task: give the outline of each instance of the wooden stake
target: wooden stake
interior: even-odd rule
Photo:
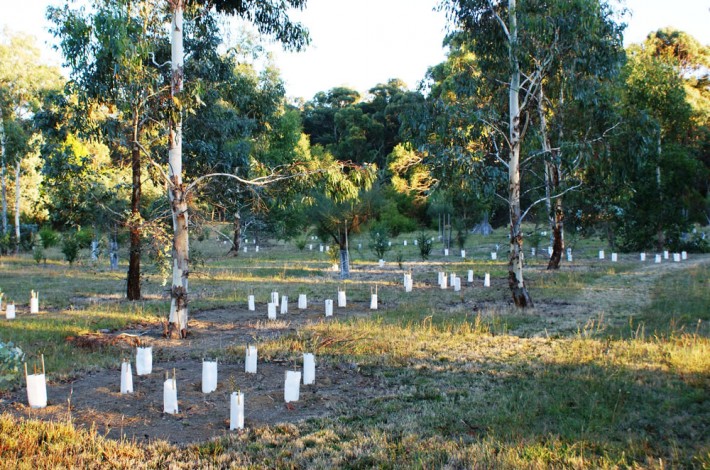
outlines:
[[[25,375],[26,381],[27,379],[28,373],[27,369],[27,365],[25,361],[24,365],[24,369]]]
[[[42,353],[41,358],[42,370],[42,374],[45,374],[45,370],[44,357]]]

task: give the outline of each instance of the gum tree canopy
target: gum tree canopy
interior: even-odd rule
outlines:
[[[233,16],[238,16],[252,23],[260,33],[273,37],[289,49],[300,50],[310,42],[307,31],[300,23],[292,22],[288,14],[291,8],[304,9],[306,0],[167,0],[171,15],[171,109],[169,113],[169,133],[168,146],[169,152],[168,187],[173,226],[173,271],[171,291],[171,306],[169,318],[168,335],[173,338],[183,338],[187,336],[188,305],[189,249],[188,222],[188,195],[190,187],[184,183],[183,176],[182,141],[182,114],[189,106],[192,96],[184,92],[184,81],[183,15],[186,8],[215,8],[217,12]],[[270,182],[268,178],[252,182],[242,180],[234,176],[239,183],[264,185]]]

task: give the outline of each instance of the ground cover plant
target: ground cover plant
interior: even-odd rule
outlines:
[[[326,253],[285,242],[275,240],[235,257],[225,257],[228,248],[213,238],[193,244],[203,257],[192,273],[191,336],[183,341],[163,339],[169,300],[158,271],[145,273],[143,302],[123,302],[124,277],[82,257],[68,267],[57,247],[46,249],[47,263],[36,264],[30,255],[1,258],[0,284],[5,300],[17,304],[16,320],[0,319],[0,341],[21,348],[29,365],[44,354],[48,379],[48,407],[29,409],[21,373],[4,385],[0,397],[0,468],[111,467],[443,468],[705,468],[710,466],[710,330],[710,256],[691,254],[686,262],[640,263],[638,255],[622,254],[616,263],[596,257],[601,245],[593,240],[579,240],[573,261],[556,272],[545,271],[546,256],[527,256],[526,275],[536,307],[521,312],[510,306],[505,255],[494,262],[489,254],[507,237],[503,230],[489,237],[471,236],[466,243],[466,257],[446,256],[436,240],[428,260],[422,260],[412,234],[403,234],[390,241],[402,255],[401,266],[392,258],[381,267],[363,239],[352,239],[352,271],[352,279],[341,282]],[[136,378],[134,394],[119,394],[120,360],[133,358],[136,343],[154,347],[154,373]],[[317,364],[316,385],[302,387],[299,402],[283,403],[283,372],[299,366],[302,352],[315,352]],[[228,394],[238,388],[246,395],[246,430],[229,432]],[[177,371],[179,414],[162,413],[162,374]],[[219,359],[219,383],[216,391],[206,396],[199,387],[202,358]],[[268,322],[265,304],[274,290],[289,297],[289,313]],[[259,372],[252,377],[243,373],[246,344],[259,346]],[[349,304],[325,319],[323,302],[344,288]],[[440,288],[436,282],[439,271],[458,274],[464,281],[461,292]],[[41,314],[29,315],[29,289],[39,291]],[[411,271],[414,291],[405,294],[401,277]],[[308,294],[309,308],[298,311],[295,300],[300,293]],[[370,310],[370,292],[378,288],[378,310]],[[246,308],[249,294],[256,296],[256,311]],[[492,287],[482,288],[485,272],[491,273]],[[465,281],[470,268],[474,273],[474,284]]]

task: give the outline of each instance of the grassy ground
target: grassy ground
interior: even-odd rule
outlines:
[[[376,283],[381,290],[382,310],[359,318],[308,325],[262,344],[259,353],[265,361],[279,361],[296,351],[316,349],[319,361],[350,365],[353,371],[381,382],[388,393],[372,399],[359,399],[355,389],[351,400],[328,417],[292,423],[258,426],[220,438],[179,448],[160,441],[147,444],[108,440],[95,431],[64,422],[47,423],[0,414],[0,468],[90,467],[391,468],[710,468],[710,342],[707,324],[710,313],[710,258],[698,259],[690,266],[642,266],[629,254],[613,266],[595,259],[598,248],[593,241],[580,242],[574,264],[552,274],[543,270],[544,259],[529,259],[528,280],[536,308],[523,314],[510,309],[503,279],[497,289],[469,291],[466,297],[423,287],[441,270],[477,273],[490,272],[494,279],[505,278],[505,261],[491,262],[488,253],[505,238],[502,233],[493,239],[470,239],[466,259],[449,260],[436,253],[427,264],[417,262],[416,247],[403,245],[403,269],[414,271],[415,292],[405,299],[400,289],[402,269],[393,260],[381,271],[365,248],[354,256],[355,272],[372,273],[342,284],[328,270],[328,256],[299,250],[284,244],[262,247],[261,256],[251,252],[233,260],[219,255],[226,250],[211,241],[196,244],[205,262],[195,268],[193,311],[244,302],[249,292],[264,300],[273,289],[297,288],[320,300],[344,285],[351,299],[365,298]],[[25,258],[4,258],[0,279],[4,293],[21,304],[30,285],[39,291],[46,314],[0,323],[0,340],[18,343],[31,357],[44,352],[56,381],[119,361],[112,349],[78,353],[63,340],[84,331],[118,330],[133,322],[153,322],[168,309],[158,274],[146,277],[147,302],[135,305],[120,301],[122,276],[85,264],[65,271],[56,260],[42,267]],[[244,348],[224,349],[221,357],[241,357]]]

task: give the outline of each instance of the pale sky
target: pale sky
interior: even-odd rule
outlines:
[[[370,88],[391,78],[402,78],[412,90],[424,76],[427,68],[442,61],[446,55],[441,45],[445,32],[445,20],[442,14],[432,10],[439,0],[308,0],[306,11],[294,16],[309,28],[313,44],[306,51],[299,53],[276,52],[275,61],[285,81],[288,96],[311,99],[316,92],[345,85],[364,93]],[[632,12],[625,35],[625,44],[641,42],[649,32],[668,26],[689,32],[703,44],[710,44],[710,0],[626,0],[625,4]],[[14,31],[23,31],[37,36],[40,44],[53,43],[44,14],[47,4],[60,4],[62,0],[0,0],[0,23]],[[61,58],[48,52],[44,56],[49,63],[60,65]]]

